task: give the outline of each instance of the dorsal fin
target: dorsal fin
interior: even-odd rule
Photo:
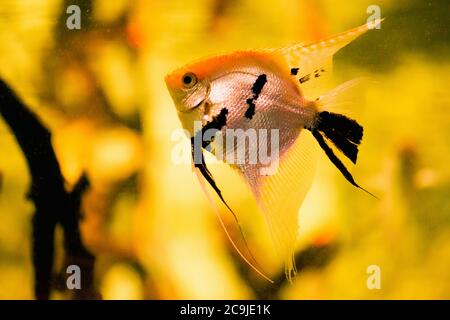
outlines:
[[[283,57],[291,72],[291,74],[297,78],[301,89],[307,96],[310,95],[310,87],[317,86],[319,80],[331,72],[333,55],[342,48],[372,28],[380,23],[384,19],[378,19],[375,21],[361,26],[338,34],[326,39],[308,43],[303,43],[275,50]]]

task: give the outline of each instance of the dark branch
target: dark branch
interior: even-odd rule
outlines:
[[[82,242],[79,228],[81,197],[89,184],[87,179],[84,175],[76,185],[72,192],[67,192],[64,186],[64,180],[51,141],[51,135],[48,129],[38,120],[37,116],[26,107],[15,94],[4,82],[0,80],[0,113],[12,131],[25,156],[31,176],[31,186],[29,196],[35,205],[35,212],[32,223],[33,227],[33,251],[32,260],[35,272],[35,294],[37,299],[49,299],[51,290],[54,250],[54,235],[57,222],[61,225],[64,231],[65,265],[76,264],[81,268],[81,290],[76,290],[75,298],[98,298],[98,294],[93,289],[93,270],[95,258],[87,251]]]

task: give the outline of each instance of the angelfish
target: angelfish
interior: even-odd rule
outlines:
[[[345,115],[333,112],[332,108],[341,95],[354,85],[353,81],[346,82],[330,92],[309,101],[304,92],[325,74],[330,72],[332,57],[337,51],[367,31],[374,24],[367,24],[321,41],[305,44],[299,44],[284,48],[240,51],[229,54],[207,58],[175,70],[166,76],[165,81],[176,107],[182,125],[191,135],[193,166],[198,175],[207,181],[231,211],[203,158],[202,148],[213,152],[225,144],[223,160],[236,168],[251,190],[267,222],[276,250],[284,261],[286,275],[289,280],[295,275],[294,253],[298,226],[298,211],[312,181],[315,160],[312,143],[318,144],[329,159],[352,185],[361,189],[337,154],[346,157],[353,163],[357,162],[358,148],[364,135],[362,126]],[[258,150],[248,145],[255,146],[255,142],[248,143],[227,138],[231,129],[269,131],[266,148],[276,147],[278,152],[268,165],[278,164],[272,174],[263,173],[268,163],[250,161]],[[241,150],[244,145],[244,161],[236,162],[234,157],[225,157]],[[247,260],[235,246],[239,253],[256,271],[265,276],[255,265]],[[214,130],[219,134],[204,136],[208,130]],[[273,139],[274,131],[278,136],[275,144]],[[382,21],[376,20],[375,26]]]

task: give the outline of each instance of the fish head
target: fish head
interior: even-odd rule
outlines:
[[[208,100],[210,86],[209,75],[200,63],[194,63],[175,70],[168,74],[165,78],[166,85],[175,105],[179,117],[184,128],[193,134],[194,121],[201,121],[204,114],[204,102]]]
[[[208,90],[208,82],[206,78],[201,76],[195,72],[195,68],[191,68],[188,66],[186,67],[180,68],[168,74],[165,78],[166,85],[178,111],[181,112],[188,112],[197,107],[207,98]]]

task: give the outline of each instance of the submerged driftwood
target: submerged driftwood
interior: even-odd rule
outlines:
[[[49,299],[52,287],[55,241],[55,229],[58,223],[62,227],[64,238],[65,259],[63,269],[65,275],[65,267],[69,265],[78,265],[81,270],[81,289],[74,291],[74,299],[89,299],[100,298],[93,285],[93,277],[95,257],[86,249],[82,241],[79,226],[82,195],[89,185],[87,177],[83,175],[71,192],[67,191],[64,185],[64,180],[51,141],[51,134],[34,113],[30,111],[9,87],[6,83],[0,80],[0,113],[10,128],[25,156],[31,177],[31,185],[29,196],[35,206],[35,211],[32,221],[32,259],[34,270],[34,291],[37,299]]]

